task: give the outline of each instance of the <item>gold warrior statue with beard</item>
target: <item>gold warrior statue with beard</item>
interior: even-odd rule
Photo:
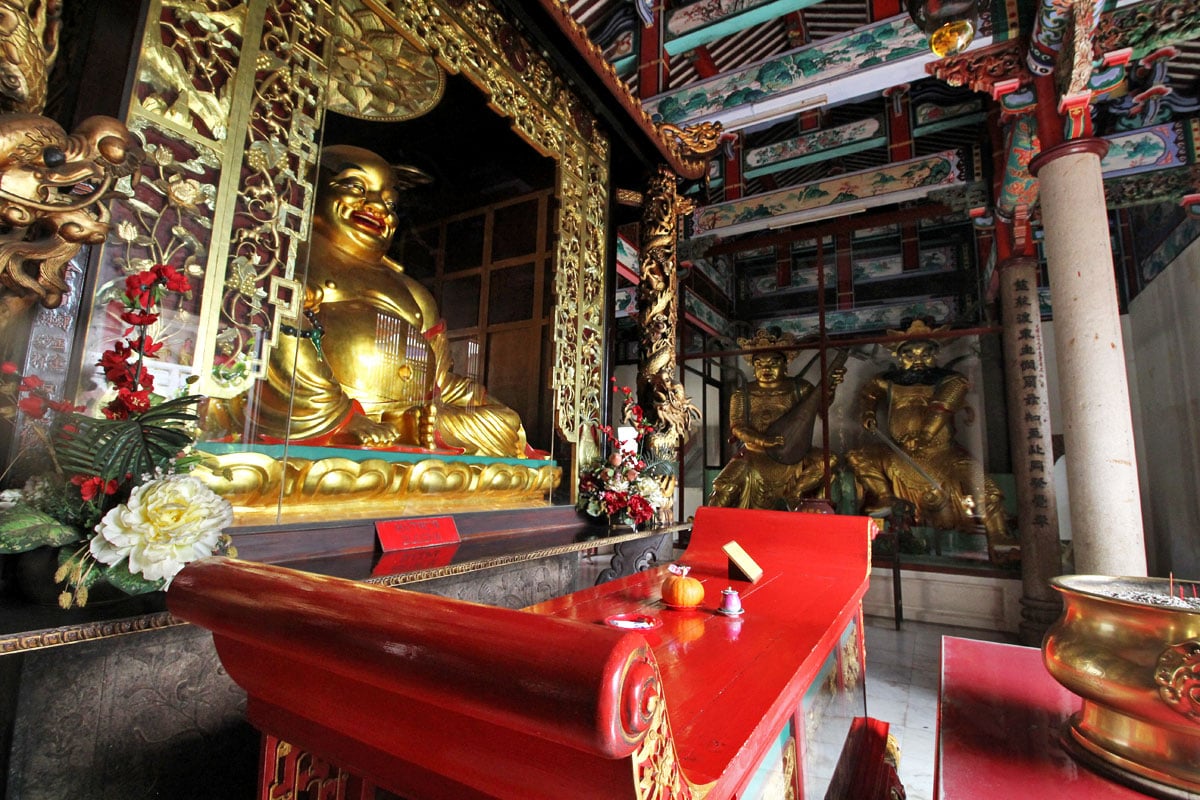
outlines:
[[[977,533],[976,509],[982,508],[982,526],[987,536],[991,561],[1001,563],[1014,560],[1016,542],[1009,536],[1000,488],[972,455],[955,440],[955,414],[962,408],[970,385],[964,374],[935,365],[939,345],[932,339],[915,338],[904,341],[893,349],[900,367],[882,372],[867,382],[859,394],[862,411],[861,424],[879,440],[847,453],[846,460],[864,492],[864,514],[888,509],[897,497],[915,506],[917,522],[938,529]],[[879,405],[886,401],[887,433],[879,430],[876,417]],[[919,319],[904,334],[935,333]]]
[[[322,151],[311,239],[307,248],[307,275],[302,318],[283,326],[278,346],[272,351],[266,376],[253,399],[243,396],[227,403],[224,426],[239,431],[249,421],[259,441],[297,444],[383,448],[402,446],[489,456],[527,457],[525,431],[515,411],[489,398],[479,382],[452,373],[445,324],[429,291],[386,255],[399,222],[397,211],[400,189],[430,180],[412,167],[394,167],[373,152],[350,146],[330,146]]]

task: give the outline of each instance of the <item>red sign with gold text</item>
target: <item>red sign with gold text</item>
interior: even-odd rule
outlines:
[[[382,520],[376,522],[376,531],[383,555],[372,571],[373,575],[393,574],[442,566],[450,563],[461,539],[453,519],[449,517],[429,517],[412,519]]]
[[[381,548],[385,553],[397,550],[460,543],[460,537],[452,517],[427,517],[376,521],[376,531]]]

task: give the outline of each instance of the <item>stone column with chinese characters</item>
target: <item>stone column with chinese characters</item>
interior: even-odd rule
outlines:
[[[1146,575],[1146,557],[1128,384],[1101,167],[1108,142],[1089,138],[1068,141],[1042,152],[1029,167],[1040,182],[1040,196],[1055,334],[1076,570],[1081,573],[1139,576]]]
[[[1037,263],[1034,258],[1009,258],[998,266],[1002,309],[1005,368],[1009,414],[1010,444],[1019,510],[1019,526],[1022,558],[1021,639],[1024,644],[1038,646],[1049,625],[1060,615],[1061,603],[1048,581],[1062,572],[1060,545],[1054,485],[1050,419],[1037,276]]]

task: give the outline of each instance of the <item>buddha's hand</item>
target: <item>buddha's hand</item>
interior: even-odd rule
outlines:
[[[378,422],[360,414],[356,414],[351,419],[346,428],[346,433],[357,440],[360,444],[371,446],[385,446],[394,443],[400,434],[394,426],[385,422]]]

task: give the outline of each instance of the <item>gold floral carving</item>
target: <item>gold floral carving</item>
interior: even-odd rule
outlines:
[[[618,188],[616,191],[616,199],[619,204],[630,206],[641,206],[643,202],[643,195],[640,191]]]
[[[689,437],[692,425],[699,420],[700,414],[676,379],[676,335],[679,293],[676,257],[677,234],[680,216],[691,210],[691,202],[677,195],[675,176],[665,167],[661,167],[650,182],[644,198],[640,232],[640,281],[638,287],[638,319],[640,331],[640,356],[638,386],[639,401],[647,407],[649,421],[655,428],[646,441],[653,457],[673,462],[680,444]]]
[[[1154,678],[1160,698],[1170,708],[1193,722],[1200,722],[1200,641],[1188,640],[1166,648],[1160,655],[1157,661]]]
[[[1019,86],[1027,86],[1033,79],[1025,65],[1024,46],[1019,39],[1015,39],[931,62],[925,66],[928,73],[952,86],[965,86],[972,90],[992,94],[996,85],[1002,82],[1016,80]]]
[[[637,719],[636,727],[643,736],[632,756],[633,774],[636,798],[643,800],[699,800],[708,794],[713,784],[697,785],[689,781],[683,773],[676,752],[665,700],[661,692],[661,679],[656,664],[648,657],[634,653],[626,667],[626,683],[631,672],[641,679],[636,698],[637,702],[632,708]],[[648,665],[652,671],[650,678],[645,676],[639,665]]]
[[[139,63],[135,93],[137,104],[144,112],[169,122],[180,130],[199,133],[215,140],[223,140],[228,133],[234,92],[234,82],[250,4],[195,0],[160,0],[151,11]]]
[[[266,782],[261,796],[275,798],[296,798],[303,797],[324,800],[348,800],[348,798],[365,796],[363,779],[352,775],[344,769],[309,752],[302,750],[271,734],[265,734],[262,755]]]
[[[513,129],[542,154],[557,159],[559,216],[554,285],[555,292],[553,385],[555,390],[555,416],[561,436],[577,445],[576,464],[593,460],[597,448],[589,433],[599,421],[603,378],[606,227],[608,203],[609,143],[573,91],[541,52],[522,39],[502,13],[481,0],[430,2],[360,0],[377,11],[387,24],[431,53],[444,70],[466,76],[490,96],[492,107],[512,121]]]
[[[148,5],[127,126],[138,134],[150,157],[151,181],[143,187],[128,187],[125,198],[112,204],[116,228],[101,256],[98,273],[100,285],[119,286],[124,277],[148,261],[172,264],[188,273],[196,287],[192,303],[175,311],[168,322],[179,330],[163,363],[180,365],[180,378],[191,372],[200,378],[195,390],[214,397],[231,397],[245,390],[260,375],[283,315],[299,313],[300,285],[295,276],[297,250],[306,237],[327,71],[323,59],[329,41],[327,0],[274,0],[254,3],[225,0],[152,0]],[[106,338],[108,293],[98,292],[85,358]]]
[[[839,657],[840,674],[839,679],[841,683],[842,691],[852,693],[858,685],[862,675],[862,662],[859,655],[859,648],[857,636],[850,635],[843,640]]]
[[[330,64],[330,82],[326,109],[356,118],[393,122],[411,119],[431,111],[441,100],[445,87],[445,74],[437,65],[432,56],[384,25],[378,14],[354,0],[342,0],[331,26],[334,34]]]
[[[282,502],[292,514],[336,515],[345,519],[377,516],[383,503],[391,514],[431,513],[448,509],[471,497],[472,507],[504,507],[542,502],[560,478],[561,468],[545,462],[527,462],[532,465],[502,463],[469,463],[433,458],[411,461],[388,461],[378,457],[359,461],[338,457],[318,459],[291,458],[282,460],[263,453],[241,452],[213,456],[194,473],[233,504],[240,522],[262,521],[275,515],[277,502]]]
[[[783,755],[783,777],[785,789],[785,800],[796,800],[796,774],[798,761],[797,756],[797,740],[793,734],[788,740]]]
[[[689,179],[698,179],[707,174],[709,161],[714,157],[719,147],[724,128],[719,122],[707,121],[688,126],[680,127],[667,123],[661,123],[656,126],[661,137],[686,170],[681,177]]]

